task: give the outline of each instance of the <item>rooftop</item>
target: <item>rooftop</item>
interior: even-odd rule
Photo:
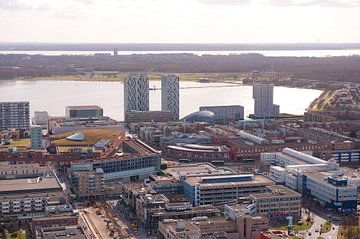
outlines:
[[[103,139],[110,139],[113,143],[121,134],[124,138],[125,136],[125,132],[120,130],[102,129],[89,129],[85,130],[71,131],[65,133],[57,134],[53,136],[55,138],[52,141],[53,144],[59,146],[67,146],[84,145],[88,146],[89,145],[94,145],[98,142]],[[73,141],[66,138],[75,134],[83,134],[84,136],[84,140],[80,141]]]
[[[96,105],[90,105],[86,106],[67,106],[65,107],[71,110],[95,110],[102,109],[102,108]]]
[[[267,193],[262,193],[254,194],[250,195],[253,196],[255,198],[270,198],[277,197],[292,196],[296,196],[301,197],[301,194],[294,191],[282,185],[276,185],[272,186],[269,186],[267,187],[268,191]]]
[[[328,183],[328,177],[339,178],[337,179],[347,180],[347,178],[334,176],[335,175],[329,172],[307,172],[302,174],[306,175],[308,177],[312,178],[318,181],[326,183],[334,187],[347,187],[351,188],[356,187],[348,184],[346,185],[334,185],[330,183]]]
[[[216,182],[217,181],[212,182],[204,181],[203,178],[209,178],[207,177],[196,176],[188,177],[185,180],[188,184],[193,185],[197,184],[203,186],[207,186],[211,187],[215,185],[218,186],[228,186],[239,185],[260,184],[268,184],[270,185],[275,184],[273,181],[266,177],[261,175],[255,175],[252,179],[252,180],[241,181],[237,180],[237,177],[234,178],[234,180],[231,180],[231,176],[239,176],[234,174],[232,175],[228,175],[230,176],[228,181],[224,181]]]
[[[197,164],[189,164],[176,166],[167,168],[165,171],[166,174],[175,178],[175,179],[179,179],[181,174],[185,174],[187,176],[192,176],[213,175],[229,175],[234,173],[231,169],[225,168],[219,168],[212,165],[208,163],[199,163]]]

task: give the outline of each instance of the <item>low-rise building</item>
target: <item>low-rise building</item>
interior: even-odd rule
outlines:
[[[81,118],[98,117],[102,117],[103,115],[103,110],[101,107],[94,105],[90,105],[92,106],[66,106],[65,113],[66,117],[69,118]]]
[[[332,176],[331,173],[321,172],[307,172],[303,173],[299,172],[297,176],[297,181],[298,185],[297,190],[303,194],[311,196],[323,206],[329,209],[339,212],[349,212],[356,211],[357,205],[357,187],[353,185],[348,184],[348,180],[345,178],[337,176]]]
[[[265,216],[271,218],[279,218],[286,219],[286,217],[291,216],[294,218],[299,219],[301,218],[301,194],[298,193],[286,187],[281,185],[271,186],[267,187],[267,192],[254,194],[251,195],[250,198],[256,206],[256,211],[257,215]]]
[[[104,181],[104,173],[102,169],[98,168],[94,170],[96,171],[91,170],[77,171],[72,172],[71,175],[71,182],[72,188],[76,195],[78,199],[82,200],[87,199],[100,199],[104,197],[105,186]]]
[[[142,221],[144,223],[146,230],[152,234],[157,233],[158,229],[159,222],[163,221],[165,219],[189,219],[197,217],[216,217],[220,215],[220,211],[215,207],[211,205],[205,205],[193,207],[192,208],[191,204],[185,203],[168,203],[165,208],[152,208],[147,210],[146,218],[143,218]]]
[[[113,149],[113,154],[108,157],[102,159],[84,160],[80,162],[76,161],[71,163],[71,168],[72,172],[88,170],[94,172],[98,169],[102,169],[104,174],[104,182],[115,181],[120,181],[124,182],[141,180],[148,178],[150,174],[156,174],[160,169],[160,156],[158,152],[138,139],[128,139],[122,142],[122,148]]]
[[[184,192],[188,200],[195,206],[199,205],[212,204],[214,205],[219,204],[226,204],[232,202],[236,202],[241,197],[248,196],[255,193],[263,193],[267,191],[266,187],[276,184],[273,181],[261,175],[245,174],[234,174],[230,175],[218,175],[216,176],[202,175],[190,177],[186,177],[182,180],[184,187]]]
[[[17,178],[0,180],[0,213],[1,217],[11,217],[15,216],[19,218],[30,218],[47,215],[47,207],[49,204],[54,205],[66,203],[66,198],[64,193],[55,173],[52,171],[47,171],[40,177]]]
[[[226,146],[204,145],[189,144],[185,144],[180,146],[172,146],[172,145],[165,147],[162,152],[164,156],[174,159],[188,159],[195,162],[208,161],[208,162],[221,160],[222,161],[228,161],[230,158],[230,149]]]
[[[172,120],[172,117],[171,112],[167,111],[129,111],[125,112],[125,122],[129,123],[148,122],[167,122]]]
[[[204,110],[213,112],[215,115],[215,121],[218,123],[225,123],[231,121],[243,120],[244,118],[244,107],[240,105],[228,105],[224,106],[203,106],[199,107],[199,111],[203,111]]]
[[[254,239],[259,238],[259,234],[261,231],[269,228],[269,219],[262,217],[243,216],[234,220],[224,217],[208,218],[210,217],[200,217],[184,220],[167,219],[159,223],[159,233],[161,239],[174,239],[207,238],[215,238],[238,239]]]

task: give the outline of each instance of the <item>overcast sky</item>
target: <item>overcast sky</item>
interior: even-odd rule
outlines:
[[[296,43],[331,42],[360,42],[360,0],[0,0],[0,42],[106,42],[129,43],[231,43],[292,42]]]

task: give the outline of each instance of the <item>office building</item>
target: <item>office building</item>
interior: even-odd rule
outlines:
[[[294,172],[289,178],[296,176],[297,180],[297,186],[296,190],[303,194],[308,195],[316,199],[323,207],[339,212],[351,212],[356,211],[357,207],[357,187],[348,183],[348,179],[344,177],[332,175],[331,173],[323,172],[300,172],[296,173]]]
[[[188,177],[187,176],[183,177],[182,181],[184,188],[184,193],[189,201],[195,206],[199,205],[212,204],[217,205],[235,202],[241,197],[248,196],[255,193],[262,193],[267,191],[266,187],[274,185],[275,182],[261,175],[246,174],[216,175],[213,176],[204,174],[196,176]]]
[[[333,158],[331,160],[325,161],[310,155],[287,148],[280,152],[261,154],[261,160],[266,164],[277,164],[277,167],[272,166],[270,169],[270,177],[278,183],[283,183],[288,187],[304,195],[308,195],[318,202],[324,207],[339,212],[350,212],[356,210],[357,190],[357,185],[351,178],[344,176],[342,170]]]
[[[279,114],[279,105],[277,105],[273,104],[273,86],[271,85],[266,85],[260,84],[262,85],[254,85],[253,88],[254,110],[254,118],[270,118],[277,117]]]
[[[66,106],[66,117],[69,118],[79,118],[98,117],[102,117],[103,115],[103,110],[101,107],[93,105],[89,106]]]
[[[226,106],[202,106],[198,109],[201,111],[205,111],[204,110],[213,112],[215,115],[215,122],[218,123],[226,123],[230,121],[244,120],[244,107],[239,105],[228,105]]]
[[[31,149],[39,149],[43,148],[42,145],[42,139],[43,141],[42,132],[42,127],[40,126],[33,126],[32,128],[31,126],[30,133]]]
[[[179,76],[175,75],[163,75],[161,79],[161,105],[162,111],[166,111],[171,112],[171,117],[173,121],[179,120]]]
[[[28,129],[30,126],[29,106],[29,102],[25,101],[23,102],[0,102],[0,130],[7,130],[11,128],[18,129],[16,130],[23,129]]]
[[[271,218],[279,218],[286,219],[286,217],[291,216],[294,218],[299,219],[301,218],[301,194],[298,193],[284,186],[280,185],[272,186],[267,187],[267,191],[263,193],[257,194],[251,194],[250,198],[256,206],[256,211],[257,215],[265,216]]]
[[[124,78],[124,115],[126,115],[126,112],[131,111],[149,111],[149,79],[147,75],[130,75]]]

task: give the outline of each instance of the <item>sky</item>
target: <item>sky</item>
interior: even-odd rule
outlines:
[[[0,42],[72,42],[95,43],[265,43],[313,43],[317,42],[326,43],[347,43],[360,42],[360,0],[0,0]]]

